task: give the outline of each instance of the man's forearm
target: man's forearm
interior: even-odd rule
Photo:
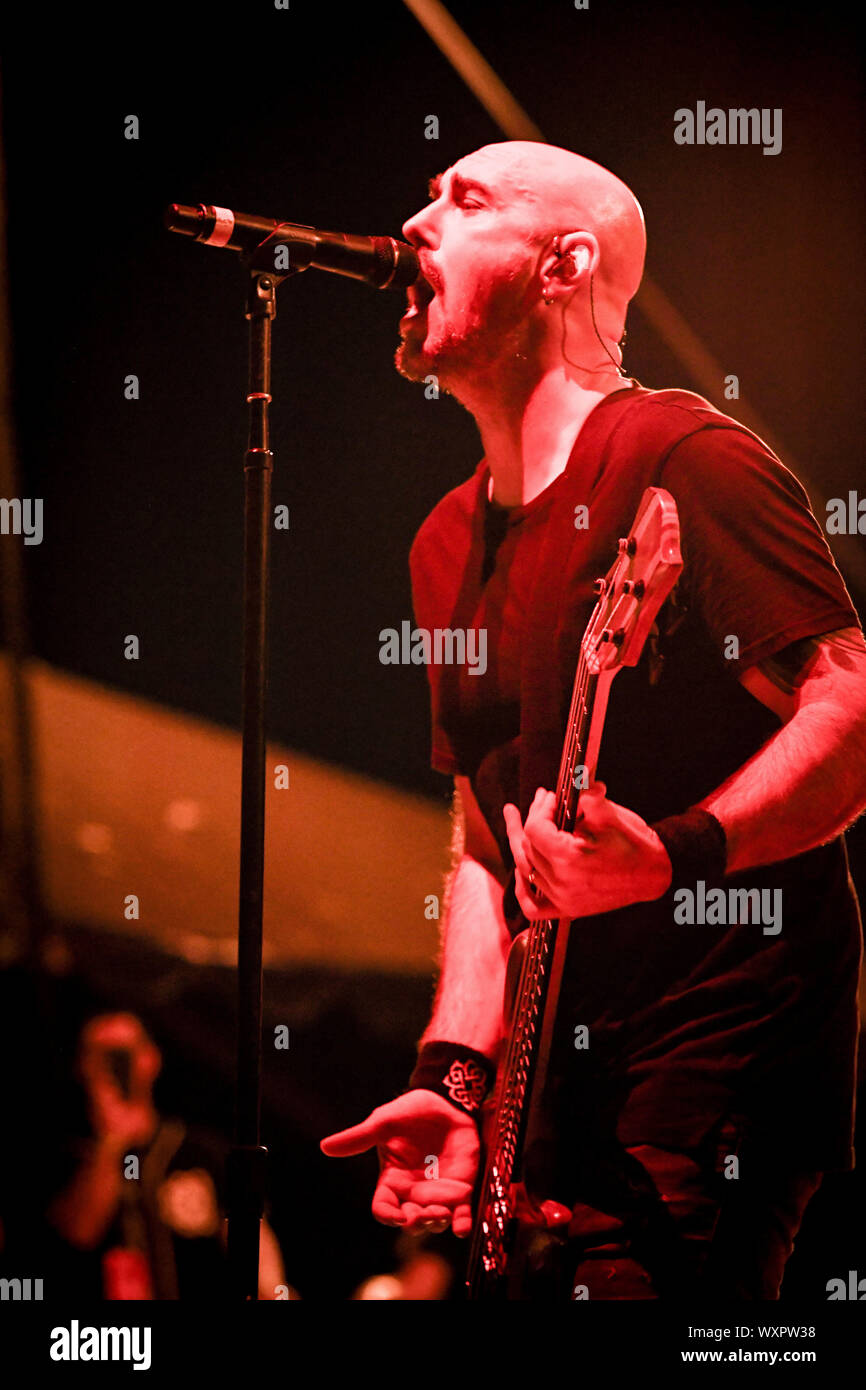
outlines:
[[[502,911],[502,886],[490,871],[469,855],[463,854],[450,882],[442,933],[443,942],[441,972],[432,1017],[421,1041],[448,1040],[464,1043],[495,1060],[503,1031],[502,1009],[506,961],[511,942]]]
[[[862,812],[866,803],[866,721],[861,709],[842,710],[838,705],[816,702],[803,708],[719,788],[698,804],[716,816],[725,829],[728,846],[728,873],[734,873],[788,859],[837,837]]]
[[[121,1198],[123,1153],[126,1145],[110,1137],[102,1137],[92,1140],[83,1161],[70,1182],[54,1201],[47,1215],[48,1222],[74,1247],[91,1250],[99,1243],[117,1213]]]

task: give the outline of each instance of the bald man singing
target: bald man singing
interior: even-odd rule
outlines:
[[[634,194],[613,174],[579,155],[539,143],[507,142],[477,149],[431,182],[431,202],[403,226],[423,272],[409,293],[395,365],[410,380],[434,378],[475,416],[485,453],[471,476],[442,499],[420,528],[409,557],[417,625],[486,632],[486,670],[429,663],[433,767],[455,778],[455,865],[447,889],[438,995],[405,1093],[321,1145],[337,1157],[377,1147],[381,1165],[372,1214],[405,1230],[470,1234],[480,1153],[479,1120],[502,1051],[504,967],[513,938],[534,919],[570,919],[569,949],[550,1064],[556,1143],[548,1193],[571,1211],[551,1267],[525,1279],[524,1299],[776,1299],[804,1210],[826,1173],[852,1168],[861,927],[843,833],[866,806],[866,646],[858,617],[800,484],[760,438],[692,392],[648,389],[624,375],[621,349],[628,306],[641,281],[645,252],[644,218]],[[648,485],[667,488],[677,503],[685,567],[638,665],[613,682],[596,782],[582,794],[576,834],[554,825],[557,768],[580,640],[594,603],[593,579],[606,571]],[[547,739],[520,733],[528,708],[547,713]],[[750,911],[698,908],[712,887]]]

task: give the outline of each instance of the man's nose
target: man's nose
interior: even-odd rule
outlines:
[[[416,248],[423,244],[431,245],[430,233],[431,229],[427,208],[422,208],[402,225],[402,233],[407,242]]]

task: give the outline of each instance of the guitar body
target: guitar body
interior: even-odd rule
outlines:
[[[557,1041],[557,1011],[565,971],[580,967],[569,947],[569,920],[529,921],[515,939],[507,964],[504,1006],[506,1040],[493,1099],[481,1123],[486,1162],[478,1187],[476,1214],[467,1273],[467,1296],[476,1300],[560,1301],[569,1298],[568,1229],[572,1217],[563,1165],[561,1126],[557,1122],[558,1069],[550,1066]],[[636,664],[659,611],[682,570],[676,504],[662,488],[646,489],[629,536],[619,541],[617,558],[606,576],[596,581],[597,603],[583,637],[557,783],[555,821],[560,830],[573,834],[577,825],[579,794],[594,778],[610,686],[619,668]]]

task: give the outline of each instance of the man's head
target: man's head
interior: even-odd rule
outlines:
[[[400,372],[414,380],[435,372],[442,387],[462,397],[468,382],[480,373],[515,368],[530,374],[562,356],[567,333],[566,361],[601,372],[613,373],[628,304],[640,284],[645,254],[645,229],[640,205],[625,184],[601,166],[572,152],[542,143],[511,141],[486,146],[463,158],[431,183],[431,203],[404,224],[403,234],[418,251],[422,274],[435,294],[428,304],[429,289],[420,282],[409,291],[410,311],[401,322],[402,342],[395,359]]]

